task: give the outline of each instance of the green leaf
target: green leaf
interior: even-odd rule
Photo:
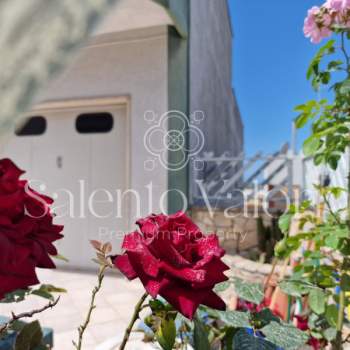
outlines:
[[[215,286],[214,291],[217,293],[221,293],[225,291],[230,287],[231,283],[230,281],[227,281],[220,283]]]
[[[301,297],[310,293],[310,291],[316,288],[318,288],[311,284],[304,281],[298,280],[286,280],[288,279],[281,281],[279,284],[279,286],[284,293],[291,296],[296,297]]]
[[[16,339],[15,348],[15,350],[32,350],[37,347],[42,343],[43,335],[40,324],[37,320],[33,322],[25,325],[18,335]]]
[[[175,342],[176,336],[176,330],[175,321],[172,319],[162,319],[159,327],[157,330],[156,334],[156,338],[159,344],[162,348],[164,350],[172,350]]]
[[[53,293],[65,293],[67,292],[65,289],[53,286],[54,285],[47,284],[43,284],[37,289],[32,290],[30,293],[30,294],[34,295],[39,296],[46,299],[53,300],[54,298]]]
[[[68,262],[70,261],[65,257],[62,255],[58,254],[56,255],[51,255],[52,259],[53,258],[61,261]]]
[[[345,81],[341,83],[341,86],[339,92],[342,94],[346,94],[350,92],[350,80],[345,80]]]
[[[336,328],[327,328],[323,333],[324,338],[328,340],[329,342],[333,341],[336,337],[337,332]]]
[[[227,325],[231,327],[237,328],[241,328],[250,327],[250,324],[249,315],[247,312],[235,311],[217,311],[218,318]]]
[[[335,198],[338,199],[339,199],[342,194],[346,192],[347,191],[343,188],[339,187],[332,187],[331,186],[330,191]]]
[[[333,70],[338,70],[339,68],[343,63],[341,60],[335,60],[337,61],[332,61],[328,63],[328,70],[333,71],[331,70],[335,71]]]
[[[330,248],[334,249],[338,249],[337,248],[339,244],[339,239],[338,237],[334,235],[330,235],[325,238],[325,245]]]
[[[149,303],[150,307],[153,312],[162,311],[165,309],[165,306],[161,300],[157,299],[153,299],[149,301]]]
[[[320,72],[319,71],[319,66],[322,59],[325,55],[329,55],[335,52],[334,43],[335,45],[335,40],[329,40],[325,45],[320,48],[318,52],[312,60],[308,69],[307,74],[307,80],[311,79],[314,75],[317,79],[318,77]]]
[[[194,324],[194,348],[197,349],[206,350],[210,350],[210,345],[208,337],[208,333],[204,326],[202,322],[196,318],[195,317]]]
[[[350,291],[350,276],[346,274],[345,274],[341,276],[340,286],[342,291],[346,291],[346,292]]]
[[[324,154],[320,153],[318,155],[317,153],[314,157],[314,164],[317,166],[321,164],[325,161],[325,157]]]
[[[285,233],[289,231],[290,226],[293,215],[288,213],[281,216],[280,217],[278,223],[280,230]]]
[[[332,170],[337,170],[339,160],[341,159],[341,156],[337,154],[333,155],[331,155],[327,157],[327,162],[329,166],[330,166]]]
[[[312,311],[319,315],[325,313],[326,296],[324,292],[320,289],[314,289],[310,291],[309,296],[309,305]]]
[[[313,135],[306,139],[306,140],[303,145],[303,150],[306,157],[314,155],[319,148],[321,144],[321,139]]]
[[[331,76],[330,72],[326,72],[328,71],[320,73],[320,77],[322,84],[326,85],[330,82]]]
[[[7,293],[3,299],[2,298],[1,303],[15,303],[23,301],[28,294],[30,293],[30,289],[25,290],[21,289],[17,290],[16,290],[10,293]]]
[[[270,323],[261,330],[266,337],[267,340],[276,345],[283,348],[285,350],[297,350],[308,341],[308,336],[303,332],[290,324],[282,323],[278,323],[274,321]]]
[[[273,321],[278,322],[280,322],[279,318],[274,315],[270,309],[265,308],[261,311],[257,313],[252,313],[250,322],[253,325],[255,329],[258,329],[262,328],[268,324]]]
[[[300,129],[300,128],[304,127],[310,118],[311,117],[310,114],[303,113],[296,118],[295,123],[296,128]]]
[[[274,248],[274,253],[276,257],[281,259],[285,258],[289,255],[291,251],[290,249],[286,238],[284,238],[277,243]]]
[[[234,281],[235,291],[238,297],[242,299],[253,303],[258,305],[262,302],[264,298],[264,294],[262,285],[257,283],[249,283],[242,280],[238,278],[235,278]]]
[[[338,316],[338,309],[336,305],[332,304],[331,305],[327,305],[326,310],[326,311],[325,315],[328,322],[332,327],[336,327]]]
[[[245,329],[242,329],[238,331],[234,337],[234,347],[232,348],[239,350],[276,350],[277,348],[275,345],[261,338],[248,333]],[[198,350],[200,349],[202,348],[198,348]]]

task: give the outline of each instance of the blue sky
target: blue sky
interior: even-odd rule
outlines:
[[[263,150],[266,153],[271,153],[279,149],[282,144],[291,139],[291,124],[295,114],[292,109],[299,104],[316,97],[305,77],[309,61],[317,51],[317,47],[304,37],[302,29],[307,10],[314,5],[320,5],[325,1],[313,0],[229,0],[234,33],[233,72],[233,84],[238,100],[245,127],[245,149],[248,156],[259,150]],[[298,134],[299,145],[308,132],[304,131]]]

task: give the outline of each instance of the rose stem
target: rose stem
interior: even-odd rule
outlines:
[[[135,323],[139,317],[140,311],[142,310],[142,306],[144,302],[148,296],[148,293],[145,293],[140,299],[136,305],[134,311],[132,318],[125,332],[122,343],[119,349],[120,350],[124,350],[126,345],[128,341],[133,327]]]
[[[96,308],[95,301],[96,297],[102,286],[102,283],[105,276],[105,272],[108,267],[107,265],[102,265],[99,271],[98,278],[98,282],[97,286],[95,286],[92,292],[90,304],[88,312],[84,323],[80,326],[79,325],[78,331],[79,335],[78,344],[76,344],[73,340],[73,345],[77,350],[81,350],[82,348],[83,337],[86,330],[90,322],[92,313],[95,308]]]

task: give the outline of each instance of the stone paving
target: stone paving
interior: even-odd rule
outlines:
[[[36,317],[44,327],[49,327],[54,329],[55,350],[66,350],[73,349],[72,340],[77,340],[77,327],[84,321],[90,300],[91,291],[96,283],[96,277],[93,273],[89,274],[87,273],[56,270],[40,270],[39,274],[41,282],[50,284],[67,289],[67,293],[62,295],[58,304],[53,310],[48,310]],[[121,334],[129,322],[135,304],[142,295],[144,291],[140,281],[135,281],[131,282],[118,275],[108,275],[105,279],[100,293],[97,297],[97,307],[93,314],[90,326],[86,333],[85,337],[84,350],[94,350],[102,343]],[[0,304],[0,315],[9,316],[12,311],[17,313],[43,307],[46,303],[45,299],[33,296],[26,301],[13,305]]]
[[[54,309],[46,311],[36,317],[44,327],[49,327],[54,329],[55,350],[65,350],[73,349],[72,341],[77,339],[77,328],[85,319],[90,300],[91,292],[97,281],[96,275],[92,273],[86,273],[79,271],[51,270],[39,270],[39,278],[42,283],[50,284],[67,289],[67,293],[62,295],[58,304]],[[98,346],[113,338],[120,337],[129,322],[134,306],[145,290],[137,279],[131,282],[116,273],[106,276],[101,290],[97,297],[97,307],[93,314],[90,326],[85,334],[84,350],[101,350]],[[225,256],[225,262],[232,267],[231,274],[249,280],[262,280],[271,269],[271,265],[261,265],[245,259],[239,256]],[[0,304],[0,315],[9,316],[11,311],[18,313],[39,308],[46,304],[46,300],[38,297],[33,296],[24,302],[10,305]]]

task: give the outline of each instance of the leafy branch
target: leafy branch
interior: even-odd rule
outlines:
[[[6,333],[12,326],[15,322],[24,318],[31,318],[35,315],[43,312],[56,306],[60,299],[60,297],[58,297],[55,301],[51,301],[46,305],[41,308],[32,310],[33,311],[25,312],[21,313],[16,315],[17,314],[12,313],[10,320],[4,324],[0,326],[0,335],[2,335]]]

